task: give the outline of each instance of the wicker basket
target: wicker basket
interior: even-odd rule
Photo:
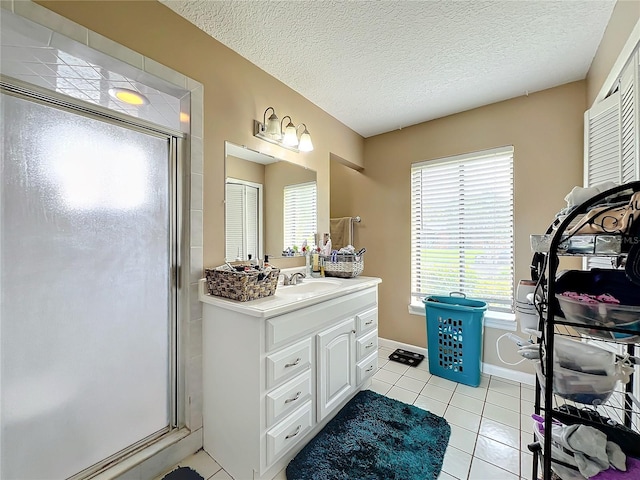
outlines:
[[[362,273],[364,269],[364,259],[362,255],[344,254],[338,254],[336,255],[323,255],[325,276],[329,277],[352,278],[356,277]]]
[[[280,269],[272,267],[264,272],[253,270],[242,272],[230,271],[226,266],[222,266],[211,269],[205,269],[205,273],[208,291],[209,294],[243,302],[254,300],[274,295],[276,291]]]

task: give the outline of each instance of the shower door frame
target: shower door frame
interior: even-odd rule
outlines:
[[[86,117],[160,138],[166,138],[168,142],[169,158],[169,229],[170,233],[169,246],[170,281],[169,322],[169,393],[169,425],[127,447],[71,476],[66,480],[77,480],[90,478],[146,448],[177,430],[185,426],[186,404],[184,393],[185,385],[186,363],[181,346],[181,337],[185,329],[184,324],[188,316],[188,284],[183,277],[184,267],[190,264],[188,242],[189,226],[190,164],[188,152],[188,144],[185,134],[167,127],[126,115],[121,113],[0,74],[0,93]]]

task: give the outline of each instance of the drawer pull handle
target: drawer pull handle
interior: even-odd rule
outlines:
[[[300,363],[301,359],[301,357],[299,357],[292,363],[288,363],[283,367],[287,368],[298,365]]]
[[[372,342],[364,347],[366,348],[364,349],[372,348],[374,346],[374,342]]]
[[[354,329],[350,332],[354,334],[356,333],[356,330]]]
[[[373,366],[372,364],[367,370],[366,368],[366,372],[368,372],[372,371],[374,367]]]
[[[370,325],[375,321],[372,319],[367,322],[365,322],[365,325]]]
[[[300,432],[301,426],[302,425],[298,425],[296,431],[294,433],[286,435],[285,439],[288,439],[294,437]]]
[[[295,401],[298,400],[302,392],[300,391],[298,391],[295,396],[295,397],[287,399],[286,399],[284,403],[287,404]]]

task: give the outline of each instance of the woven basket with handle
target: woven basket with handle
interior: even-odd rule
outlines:
[[[212,295],[231,299],[243,302],[254,300],[274,295],[276,290],[280,271],[278,268],[270,267],[262,272],[252,269],[246,271],[240,272],[229,270],[225,265],[211,269],[205,269],[205,273],[207,285],[208,293]]]

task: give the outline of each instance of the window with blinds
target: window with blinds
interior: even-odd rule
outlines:
[[[260,258],[261,218],[261,185],[239,180],[228,179],[226,185],[225,208],[225,257],[226,261],[241,260],[247,260],[249,254],[255,259]]]
[[[317,187],[315,182],[284,186],[284,242],[283,249],[295,246],[301,247],[305,239],[310,247],[314,243],[315,234],[317,231]]]
[[[411,299],[420,299],[427,295],[448,295],[452,292],[462,292],[469,297],[486,301],[492,311],[513,312],[514,259],[513,232],[513,147],[508,147],[414,164],[411,173]]]

